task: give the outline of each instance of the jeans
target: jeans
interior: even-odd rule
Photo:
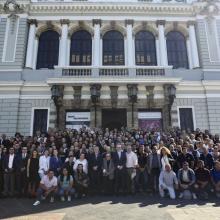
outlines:
[[[64,195],[70,196],[74,194],[75,192],[75,190],[73,188],[69,187],[61,187],[59,190],[59,196],[66,196]]]
[[[43,189],[39,187],[37,191],[37,200],[39,200],[40,201],[42,196],[43,196],[46,191],[46,190]],[[50,192],[47,196],[48,197],[53,197],[56,191],[57,190],[54,190]]]

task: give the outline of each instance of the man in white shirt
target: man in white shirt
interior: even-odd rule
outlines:
[[[83,173],[84,171],[87,175],[88,173],[88,162],[86,158],[85,160],[85,155],[86,154],[82,153],[80,154],[80,158],[75,161],[73,168],[74,171],[76,172],[78,165],[81,164],[83,165]]]
[[[41,179],[44,175],[46,175],[49,169],[50,159],[49,153],[48,150],[45,150],[44,153],[44,155],[40,156],[39,161],[39,170],[38,172]]]
[[[126,159],[127,157],[126,162],[127,178],[127,192],[130,193],[134,193],[135,191],[134,181],[135,179],[136,173],[136,169],[138,165],[138,159],[136,153],[133,152],[132,149],[131,145],[129,145],[127,146]]]
[[[35,203],[32,205],[36,206],[40,204],[40,200],[43,199],[44,199],[49,196],[50,196],[50,202],[53,203],[54,201],[54,194],[56,193],[57,189],[58,181],[56,176],[54,176],[54,172],[51,170],[49,170],[47,175],[44,175],[41,180],[40,183],[40,185],[37,191],[37,199]]]
[[[166,164],[165,166],[165,170],[162,170],[159,177],[159,188],[160,196],[164,198],[165,190],[167,190],[171,199],[175,199],[176,198],[175,191],[174,187],[178,188],[178,181],[176,175],[172,170],[170,164]]]

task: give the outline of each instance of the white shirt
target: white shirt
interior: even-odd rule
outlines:
[[[188,170],[184,171],[186,170],[183,170],[183,181],[186,182],[190,182],[188,175]]]
[[[44,185],[45,185],[46,188],[50,188],[54,186],[57,186],[57,177],[53,176],[54,177],[50,180],[48,176],[49,175],[44,175],[46,176],[43,176],[40,183]]]
[[[79,159],[77,159],[74,164],[73,169],[75,171],[76,171],[79,164],[82,164],[83,166],[83,170],[87,175],[88,171],[88,163],[86,159],[82,160],[82,161]]]
[[[126,158],[127,156],[126,164],[126,168],[136,168],[134,167],[138,165],[138,159],[136,153],[135,153],[131,151],[132,152],[128,153],[126,151]]]
[[[14,154],[9,154],[9,158],[8,167],[10,170],[13,166]]]
[[[178,182],[178,181],[175,173],[171,170],[170,172],[165,171],[161,171],[159,178],[159,185],[170,187],[173,187],[174,182],[177,186]]]
[[[40,156],[39,161],[39,171],[37,171],[41,174],[45,174],[43,173],[49,170],[49,168],[50,156],[48,156],[46,157],[45,155],[41,155],[43,156]]]
[[[165,170],[165,167],[168,163],[169,165],[169,160],[167,156],[163,156],[161,159],[162,170]]]

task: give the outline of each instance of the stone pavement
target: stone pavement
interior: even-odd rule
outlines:
[[[26,199],[0,199],[0,219],[19,220],[94,220],[163,220],[220,220],[220,200],[212,199],[207,203],[200,201],[191,201],[187,200],[183,201],[179,200],[172,201],[168,199],[162,199],[157,196],[153,197],[138,195],[139,196],[116,197],[91,197],[73,201],[69,203],[57,201],[53,204],[44,201],[42,204],[36,207],[32,206],[34,200]]]

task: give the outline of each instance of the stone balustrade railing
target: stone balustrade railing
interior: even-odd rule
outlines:
[[[62,70],[62,76],[65,77],[157,77],[166,76],[166,70],[167,69],[163,67],[148,66],[142,67],[134,67],[130,68],[122,66],[104,66],[99,68],[91,67],[90,67],[68,66],[70,67],[65,67],[61,68]],[[61,69],[58,67],[56,67],[56,69]],[[170,69],[170,67],[167,68],[168,69]]]

